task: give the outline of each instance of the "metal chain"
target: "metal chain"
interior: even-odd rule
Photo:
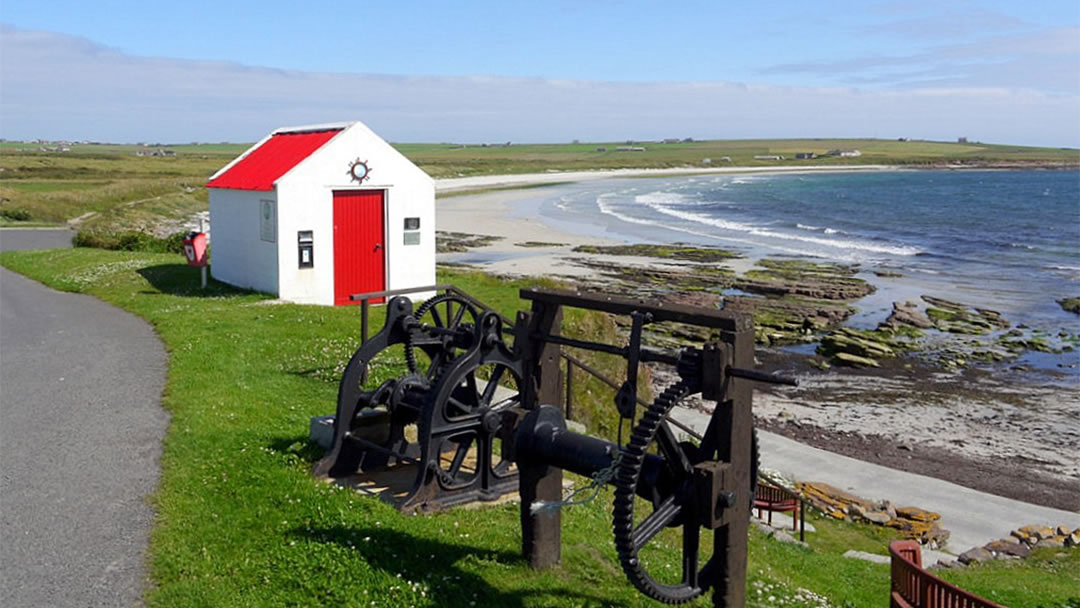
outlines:
[[[596,499],[602,489],[613,479],[619,468],[622,457],[621,450],[612,461],[610,465],[596,472],[589,483],[571,492],[565,499],[558,501],[534,501],[530,506],[530,514],[535,515],[545,512],[561,509],[562,507],[586,504]],[[592,489],[592,495],[576,501],[577,496]]]

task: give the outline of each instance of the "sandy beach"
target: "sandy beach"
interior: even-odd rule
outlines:
[[[1080,399],[1073,385],[1035,382],[1020,376],[1000,376],[976,370],[945,370],[899,360],[878,370],[834,369],[822,372],[807,364],[807,356],[782,350],[758,347],[761,367],[800,376],[802,388],[758,392],[754,411],[762,427],[846,455],[944,479],[1011,498],[1076,511],[1080,509],[1080,428],[1074,414],[1080,410]],[[629,256],[590,254],[571,251],[575,246],[624,244],[623,240],[559,229],[532,212],[544,189],[502,190],[442,197],[437,204],[438,231],[501,237],[494,243],[465,252],[439,254],[439,262],[463,264],[501,275],[554,277],[601,290],[613,280],[581,260],[597,261],[631,269],[694,269],[694,263]],[[607,178],[615,171],[439,180],[439,193]],[[750,259],[736,259],[719,262],[740,275],[754,264]],[[857,170],[878,171],[876,166]]]

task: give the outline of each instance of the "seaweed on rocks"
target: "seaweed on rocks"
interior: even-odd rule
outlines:
[[[672,245],[644,244],[632,244],[628,245],[601,246],[597,245],[581,245],[574,248],[574,252],[581,253],[649,257],[663,259],[673,259],[704,263],[713,263],[743,257],[738,254],[724,249],[704,247],[694,247],[676,244]]]
[[[471,234],[458,232],[436,231],[436,253],[455,253],[466,252],[471,249],[488,246],[503,239],[503,237],[497,236]]]

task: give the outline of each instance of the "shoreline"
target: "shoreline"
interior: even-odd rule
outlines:
[[[578,183],[603,179],[665,177],[709,175],[744,175],[864,172],[917,171],[949,171],[1080,170],[1080,165],[1067,164],[987,162],[983,163],[950,163],[923,165],[881,164],[853,165],[790,165],[739,167],[687,167],[656,169],[645,168],[629,169],[599,169],[494,175],[483,175],[433,179],[437,196],[480,193],[490,190],[509,190],[567,183]]]
[[[793,372],[805,381],[803,389],[758,391],[754,412],[763,428],[841,454],[942,479],[995,494],[1075,510],[1080,508],[1080,466],[1069,454],[1080,453],[1080,426],[1074,418],[1080,406],[1075,383],[1057,384],[1043,376],[1021,372],[1000,373],[979,368],[947,369],[910,358],[892,359],[878,370],[815,369],[814,356],[758,346],[757,353],[763,370]],[[717,266],[742,276],[756,262],[745,258],[724,260],[705,265],[683,260],[572,251],[578,245],[626,245],[625,240],[601,234],[590,236],[555,227],[528,208],[529,200],[537,201],[545,195],[519,188],[443,198],[436,203],[439,231],[491,235],[500,240],[461,253],[439,253],[439,263],[457,263],[497,275],[550,277],[612,290],[619,281],[601,270],[612,266],[630,274],[652,272],[689,272]],[[566,174],[551,174],[551,182],[566,183]],[[591,179],[617,177],[606,174]]]
[[[772,167],[738,167],[646,169],[602,169],[579,171],[474,176],[455,178],[445,178],[434,180],[437,195],[492,189],[508,190],[546,185],[583,182],[606,179],[692,176],[699,175],[732,175],[821,173],[840,172],[899,171],[918,169],[896,165],[828,165],[806,166],[784,165]]]

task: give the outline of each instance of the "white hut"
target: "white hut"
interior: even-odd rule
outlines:
[[[211,177],[208,183],[211,230],[211,271],[213,278],[236,286],[276,294],[279,298],[300,303],[337,305],[350,304],[350,295],[435,284],[434,180],[360,122],[345,123],[277,129]],[[428,297],[426,292],[412,297]]]

